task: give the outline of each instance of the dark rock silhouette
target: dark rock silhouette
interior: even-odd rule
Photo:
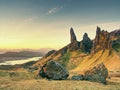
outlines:
[[[77,41],[76,36],[72,27],[70,30],[71,42],[71,43],[75,43],[73,42]]]
[[[39,72],[39,75],[43,77],[44,78],[55,80],[62,80],[67,79],[67,78],[69,75],[68,71],[61,65],[57,62],[53,60],[48,61],[45,65],[44,63],[44,65]]]
[[[82,39],[80,48],[86,53],[90,53],[92,46],[92,40],[89,39],[91,38],[89,38],[87,33],[85,33],[83,37],[83,41]]]
[[[85,80],[93,81],[98,82],[105,84],[106,84],[106,79],[108,76],[108,70],[102,62],[101,64],[99,64],[91,69],[85,72],[84,76]]]

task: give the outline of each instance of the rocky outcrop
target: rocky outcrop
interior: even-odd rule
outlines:
[[[96,36],[93,42],[92,52],[94,53],[102,49],[111,49],[111,39],[109,33],[106,31],[102,30],[98,27],[97,26],[96,35]]]
[[[56,52],[56,50],[52,50],[48,52],[44,57],[47,57],[51,55]]]
[[[75,43],[73,42],[77,41],[76,36],[72,27],[70,30],[71,42],[71,43]]]
[[[62,80],[67,79],[67,78],[69,75],[68,71],[61,65],[57,62],[53,60],[48,61],[45,65],[44,63],[44,65],[39,72],[39,75],[44,78],[55,80]]]
[[[109,34],[111,37],[112,38],[118,38],[116,39],[120,38],[120,28],[119,30],[115,30],[109,33]]]
[[[73,28],[70,29],[71,43],[59,50],[54,54],[58,55],[56,54],[61,53],[61,55],[63,55],[69,51],[74,51],[80,49],[80,42],[77,41],[76,36],[74,32]]]
[[[91,69],[85,72],[84,76],[85,80],[93,81],[98,82],[105,84],[106,84],[106,79],[108,76],[108,70],[102,62],[101,64],[99,64]]]
[[[85,33],[83,37],[83,40],[81,41],[80,48],[86,53],[90,53],[92,46],[92,40],[89,39],[91,38],[89,38],[87,33]]]

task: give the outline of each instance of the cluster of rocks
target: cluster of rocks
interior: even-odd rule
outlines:
[[[105,84],[106,84],[106,79],[108,76],[108,71],[104,64],[102,63],[100,64],[99,64],[91,69],[86,71],[84,74],[85,75],[80,75],[72,76],[72,78],[70,79],[75,80],[86,80],[90,81],[99,82]]]
[[[57,62],[53,60],[48,61],[45,65],[44,63],[44,65],[39,72],[39,75],[43,78],[45,78],[53,80],[63,80],[67,79],[68,75],[69,77],[69,72],[61,65]],[[72,75],[71,80],[87,80],[91,81],[98,82],[105,84],[106,84],[106,79],[108,76],[108,71],[106,67],[105,67],[103,63],[100,64],[85,72],[84,75],[79,75],[73,76]]]

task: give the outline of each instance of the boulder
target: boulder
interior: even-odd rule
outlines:
[[[44,63],[44,65],[39,72],[39,75],[44,78],[55,80],[62,80],[67,79],[67,78],[69,75],[68,71],[61,65],[57,62],[53,60],[48,61],[45,65]]]
[[[85,72],[84,75],[85,80],[93,81],[98,82],[105,84],[106,84],[106,79],[108,76],[108,70],[102,62],[101,64],[99,64],[91,69]]]
[[[77,76],[73,76],[72,75],[71,80],[84,80],[84,76],[82,75],[75,75]]]

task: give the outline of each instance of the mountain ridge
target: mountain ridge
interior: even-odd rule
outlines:
[[[91,40],[86,32],[83,36],[83,40],[79,41],[77,41],[77,38],[74,32],[73,28],[70,29],[71,41],[69,44],[62,48],[57,51],[49,52],[47,53],[51,53],[49,55],[45,56],[31,67],[38,67],[40,69],[47,61],[51,60],[55,60],[62,64],[65,67],[71,72],[74,73],[83,73],[90,68],[91,68],[98,64],[103,63],[104,63],[107,68],[108,68],[109,72],[114,71],[120,71],[120,59],[119,54],[120,56],[119,50],[120,52],[120,47],[115,47],[118,46],[119,46],[120,40],[120,30],[112,31],[113,32],[108,32],[104,30],[101,30],[101,28],[97,26],[95,39]],[[115,63],[112,65],[110,64]],[[114,49],[117,48],[116,50]]]

